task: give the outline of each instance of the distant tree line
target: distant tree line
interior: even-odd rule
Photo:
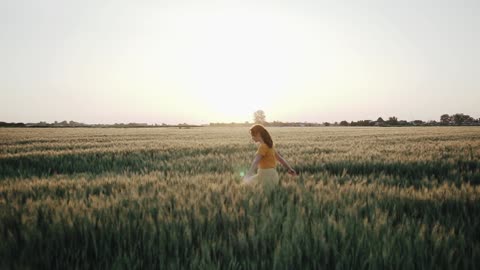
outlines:
[[[394,116],[389,117],[385,121],[381,116],[376,120],[362,120],[349,122],[345,120],[338,122],[309,123],[307,122],[282,122],[278,121],[268,122],[266,120],[265,113],[261,110],[254,112],[253,119],[254,123],[269,126],[304,126],[308,127],[315,126],[379,126],[383,127],[396,126],[469,126],[480,125],[480,118],[476,119],[468,115],[462,113],[458,113],[451,115],[445,114],[441,115],[439,121],[431,120],[432,121],[415,120],[411,121],[401,120]]]
[[[422,120],[415,120],[411,121],[401,120],[394,116],[390,117],[385,121],[381,116],[376,121],[368,120],[364,120],[348,122],[344,120],[337,124],[323,123],[327,126],[329,125],[352,126],[469,126],[480,125],[480,118],[476,119],[468,115],[461,113],[451,115],[445,114],[441,115],[439,121],[432,120],[426,122]]]
[[[24,127],[27,126],[23,123],[14,123],[0,122],[0,127]]]
[[[285,122],[279,121],[267,122],[264,111],[259,110],[254,113],[253,123],[248,122],[238,123],[233,122],[229,123],[211,123],[207,126],[219,127],[247,127],[253,124],[262,124],[266,126],[283,127],[307,127],[330,126],[379,126],[383,127],[396,126],[480,126],[480,118],[476,119],[468,115],[462,113],[458,113],[451,115],[445,114],[441,115],[439,121],[432,120],[427,122],[420,120],[415,120],[411,121],[401,120],[394,116],[389,117],[385,121],[381,116],[376,120],[362,120],[349,122],[345,120],[331,123],[329,122],[318,123],[306,122]],[[0,122],[0,127],[122,127],[126,128],[133,127],[172,127],[185,128],[206,126],[207,125],[193,125],[185,123],[181,123],[174,125],[165,124],[129,123],[101,124],[88,124],[72,121],[67,121],[48,123],[43,121],[36,123],[14,123]]]
[[[48,127],[54,128],[77,127],[99,127],[106,128],[110,127],[117,128],[124,128],[147,127],[177,127],[182,128],[199,127],[199,125],[193,125],[185,123],[181,123],[174,125],[164,124],[166,123],[158,124],[136,123],[126,123],[104,124],[87,124],[79,122],[71,121],[60,121],[62,122],[55,121],[52,123],[50,123],[43,121],[36,123],[14,123],[0,122],[0,127]]]

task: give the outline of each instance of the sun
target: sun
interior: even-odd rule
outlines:
[[[276,108],[278,101],[281,96],[283,87],[281,79],[269,77],[272,74],[254,74],[247,69],[239,66],[230,66],[229,70],[224,70],[213,67],[208,69],[218,76],[211,76],[207,73],[203,74],[202,80],[198,80],[196,84],[191,87],[196,90],[197,101],[206,106],[214,117],[223,122],[238,122],[251,121],[253,112],[260,109],[270,111]]]
[[[199,102],[206,106],[214,118],[222,122],[239,122],[250,121],[254,111],[264,108],[270,108],[274,106],[274,98],[270,97],[275,93],[272,89],[259,89],[251,85],[237,83],[239,84],[222,84],[221,81],[211,81],[203,85],[198,85],[199,90],[197,95]]]
[[[272,15],[266,19],[265,14],[253,14],[243,11],[239,11],[226,14],[210,14],[206,17],[199,17],[195,24],[195,28],[182,43],[182,71],[187,90],[194,98],[193,102],[207,109],[214,120],[225,122],[251,121],[253,112],[259,109],[270,111],[278,107],[278,102],[284,95],[288,85],[292,78],[293,59],[299,54],[291,48],[293,41],[285,39],[285,35],[279,30],[286,30],[290,26],[280,19]]]

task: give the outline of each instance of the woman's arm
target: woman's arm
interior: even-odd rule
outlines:
[[[260,161],[262,157],[260,154],[257,154],[254,159],[249,170],[245,176],[245,178],[247,178],[253,175],[255,172],[257,168],[258,164]]]
[[[287,169],[289,174],[293,176],[297,175],[296,174],[296,171],[293,169],[291,167],[286,161],[280,154],[278,151],[275,151],[275,156],[278,161]]]

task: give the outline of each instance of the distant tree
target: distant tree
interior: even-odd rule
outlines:
[[[440,116],[440,123],[443,125],[448,125],[450,122],[451,118],[448,114],[444,114]]]
[[[414,120],[413,123],[415,125],[424,125],[425,123],[421,120]]]
[[[327,126],[327,127],[331,125],[329,124],[331,123],[327,122],[322,123],[325,125],[323,126]]]
[[[466,124],[473,124],[475,121],[476,120],[472,117],[468,115],[467,114],[464,122]]]
[[[266,118],[265,114],[263,110],[256,110],[258,111],[254,112],[254,123],[257,124],[262,124],[262,125],[266,124]]]
[[[360,120],[356,122],[354,122],[356,123],[352,122],[352,125],[361,126],[370,126],[370,125],[372,121],[370,120]]]
[[[469,124],[473,122],[473,118],[472,117],[468,115],[464,115],[463,113],[456,113],[458,114],[454,114],[452,117],[455,124],[456,125]]]
[[[347,126],[350,124],[346,121],[344,120],[340,122],[340,126]]]
[[[376,122],[380,123],[384,123],[384,122],[383,118],[379,117]]]
[[[453,115],[452,114],[452,118],[456,126],[457,125],[461,125],[463,123],[464,117],[463,119],[463,114],[458,113]]]
[[[389,120],[386,122],[390,125],[396,125],[398,124],[398,120],[397,117],[393,116],[394,117],[389,117]]]

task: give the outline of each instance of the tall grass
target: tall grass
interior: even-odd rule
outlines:
[[[273,191],[240,184],[240,173],[247,169],[256,147],[249,142],[248,129],[207,128],[186,130],[166,129],[0,129],[0,268],[5,269],[207,269],[478,269],[480,261],[480,128],[270,128],[278,149],[300,173],[299,177],[291,178],[279,167],[281,183]]]

